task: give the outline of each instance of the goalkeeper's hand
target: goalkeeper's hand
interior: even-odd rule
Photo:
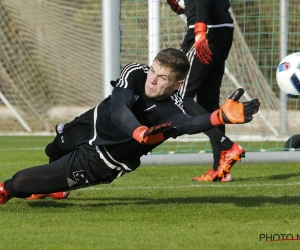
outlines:
[[[182,0],[167,0],[167,2],[169,5],[172,11],[179,15],[183,14],[185,13],[184,9],[185,5],[184,7],[184,1]]]
[[[175,135],[177,131],[176,127],[172,127],[172,123],[170,122],[166,123],[155,126],[149,128],[145,126],[140,126],[135,129],[133,133],[133,138],[139,142],[139,143],[144,144],[151,145],[159,143],[170,137]]]
[[[211,120],[212,125],[216,126],[224,124],[241,124],[250,122],[253,118],[252,115],[258,112],[259,110],[260,103],[258,99],[254,99],[248,102],[239,103],[238,101],[240,98],[244,93],[244,89],[240,88],[239,88],[226,100],[220,108],[212,113],[210,117],[210,122]]]
[[[194,45],[197,57],[198,57],[201,62],[208,65],[212,59],[212,52],[209,47],[208,41],[206,35],[207,29],[207,25],[203,22],[197,22],[199,23],[195,23],[194,27],[195,37],[195,41]]]

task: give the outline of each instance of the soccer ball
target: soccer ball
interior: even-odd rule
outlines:
[[[288,55],[283,59],[282,59],[277,68],[276,75],[277,84],[284,93],[291,97],[296,98],[300,95],[300,52],[296,52]]]

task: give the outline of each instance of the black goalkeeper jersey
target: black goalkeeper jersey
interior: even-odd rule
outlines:
[[[146,154],[158,145],[143,145],[136,141],[132,136],[135,129],[139,126],[143,125],[149,127],[170,121],[178,130],[176,136],[184,134],[192,134],[197,133],[212,127],[210,120],[210,113],[201,117],[192,117],[186,114],[183,107],[183,101],[177,91],[169,97],[159,101],[150,98],[145,95],[145,84],[149,67],[141,64],[133,63],[127,65],[122,71],[119,78],[111,83],[114,87],[111,95],[95,107],[86,112],[69,123],[59,124],[56,128],[57,135],[60,140],[62,148],[67,151],[71,151],[79,145],[85,143],[92,145],[96,145],[102,158],[106,160],[108,165],[118,166],[127,171],[131,171],[139,166],[141,156]]]
[[[232,24],[233,22],[229,11],[230,5],[230,0],[184,0],[185,4],[185,14],[187,18],[187,24],[189,27],[197,22],[202,22],[207,23],[208,27],[212,27],[227,24]]]

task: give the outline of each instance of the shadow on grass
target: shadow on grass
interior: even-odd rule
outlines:
[[[68,201],[56,201],[46,200],[40,201],[28,202],[28,205],[32,207],[54,207],[52,208],[59,207],[63,208],[72,207],[83,207],[87,206],[94,207],[119,206],[138,205],[146,206],[148,205],[152,206],[153,205],[188,204],[233,204],[239,207],[258,207],[262,206],[266,204],[281,205],[300,205],[300,200],[298,196],[269,197],[267,196],[241,197],[223,196],[212,196],[208,197],[185,197],[171,198],[163,199],[165,198],[152,199],[148,197],[125,198],[68,198]]]
[[[280,174],[276,175],[262,176],[253,177],[239,178],[234,178],[233,180],[237,182],[244,181],[248,181],[259,180],[257,181],[266,180],[286,180],[295,177],[300,177],[300,173],[290,173],[286,174]]]
[[[70,197],[66,200],[61,201],[51,200],[41,200],[28,202],[28,205],[32,207],[51,207],[55,208],[82,207],[88,206],[93,207],[118,206],[139,205],[148,205],[185,204],[203,204],[207,203],[212,204],[233,204],[239,207],[259,207],[266,204],[281,205],[300,205],[300,201],[299,196],[284,196],[280,197],[258,196],[243,197],[225,196],[210,196],[188,197],[160,198],[138,197],[130,197],[118,198],[114,197],[106,198],[101,197],[97,198],[74,197]],[[283,180],[299,176],[300,174],[296,174],[284,174],[269,176],[264,176],[248,178],[237,178],[234,182],[238,183],[238,182],[258,180]]]

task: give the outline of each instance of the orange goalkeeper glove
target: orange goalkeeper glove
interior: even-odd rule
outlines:
[[[205,64],[209,64],[212,59],[212,51],[210,50],[207,38],[206,39],[207,25],[203,22],[197,22],[199,23],[195,23],[194,27],[195,37],[195,41],[194,45],[196,52],[196,54],[200,61]]]
[[[224,124],[241,124],[250,122],[253,118],[252,115],[258,112],[259,110],[260,103],[258,99],[254,99],[248,102],[239,103],[238,101],[240,98],[244,93],[244,89],[240,88],[239,88],[226,100],[220,108],[212,113],[210,117],[210,122],[211,120],[212,125],[216,126]]]
[[[133,138],[139,142],[139,143],[144,144],[151,145],[159,143],[170,137],[175,135],[177,131],[176,127],[171,127],[172,123],[170,122],[166,123],[148,128],[149,127],[144,126],[140,126],[135,129],[133,133]]]

